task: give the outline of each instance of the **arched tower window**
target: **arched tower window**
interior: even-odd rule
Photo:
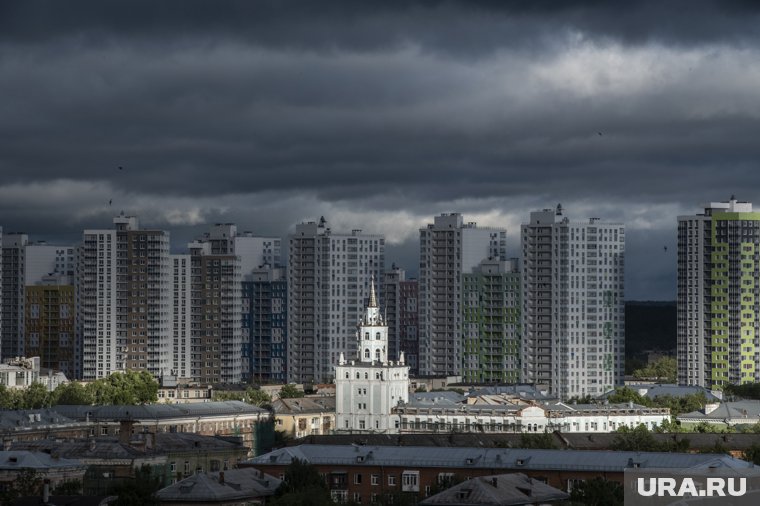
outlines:
[[[365,340],[369,340],[370,338],[370,334],[371,333],[367,332],[365,334]]]
[[[364,358],[366,359],[370,359],[370,351],[367,347],[367,349],[365,349]]]
[[[380,361],[380,351],[381,350],[377,349],[375,351],[375,360]]]
[[[381,338],[381,334],[382,333],[378,332],[376,334],[376,340],[380,340]]]

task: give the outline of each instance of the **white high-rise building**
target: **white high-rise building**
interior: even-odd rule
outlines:
[[[404,356],[402,351],[397,363],[388,360],[388,327],[380,311],[374,291],[374,282],[371,280],[370,297],[363,317],[359,323],[356,337],[357,351],[352,360],[347,361],[341,352],[335,370],[336,400],[336,431],[358,431],[392,433],[399,433],[398,416],[391,417],[392,410],[400,403],[408,403],[409,379],[409,367],[404,364]]]
[[[624,368],[624,267],[625,233],[623,224],[601,222],[597,217],[585,222],[572,222],[562,215],[562,208],[558,205],[556,210],[548,209],[530,213],[530,223],[522,225],[523,275],[523,338],[522,353],[523,381],[546,387],[563,399],[577,396],[598,395],[622,384]]]
[[[464,223],[462,215],[458,213],[436,216],[433,223],[420,230],[419,323],[419,367],[421,375],[460,375],[462,367],[462,309],[461,304],[462,274],[471,272],[485,259],[506,260],[506,229],[500,228],[478,227],[475,222]]]
[[[369,296],[371,278],[379,279],[384,269],[384,236],[363,234],[361,230],[354,230],[350,233],[333,233],[323,217],[319,223],[311,222],[297,225],[295,233],[289,236],[288,285],[288,379],[294,382],[326,382],[333,378],[334,371],[333,367],[342,352],[346,356],[355,356],[357,343],[350,337]]]
[[[77,331],[81,346],[81,377],[88,380],[106,377],[115,371],[132,370],[145,370],[159,378],[172,370],[171,267],[169,256],[169,233],[161,230],[141,230],[137,218],[123,215],[114,218],[114,229],[85,230],[82,244],[78,251],[76,288],[77,312]]]

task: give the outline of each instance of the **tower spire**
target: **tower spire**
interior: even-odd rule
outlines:
[[[375,293],[374,278],[374,273],[371,278],[370,297],[368,307],[378,307]]]

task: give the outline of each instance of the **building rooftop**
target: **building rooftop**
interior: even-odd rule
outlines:
[[[276,399],[272,404],[274,410],[277,415],[288,414],[315,413],[319,413],[327,411],[334,412],[335,410],[336,401],[334,396],[330,397],[325,397]]]
[[[682,414],[677,417],[680,420],[718,420],[722,421],[728,419],[735,423],[744,418],[756,419],[760,417],[760,400],[743,400],[739,401],[733,401],[711,404],[706,405],[703,410]]]
[[[267,410],[239,401],[225,401],[218,402],[175,404],[125,405],[103,406],[61,405],[50,408],[64,416],[78,420],[103,421],[134,420],[153,420],[208,416],[226,416],[246,414],[267,414]]]
[[[705,465],[717,467],[729,467],[750,468],[753,464],[722,454],[700,454],[647,452],[560,450],[512,449],[464,447],[437,447],[333,445],[304,445],[283,448],[247,461],[251,465],[289,465],[295,458],[316,465],[356,465],[414,467],[448,467],[499,468],[517,470],[579,470],[620,472],[635,465],[642,468],[689,468]]]
[[[430,497],[419,503],[423,505],[456,506],[474,505],[481,506],[510,506],[534,504],[565,500],[571,497],[567,493],[520,473],[513,473],[478,477],[467,480]]]
[[[224,502],[250,499],[273,495],[280,484],[281,480],[252,468],[244,468],[242,469],[234,469],[216,473],[198,473],[158,491],[155,497],[162,502]]]
[[[12,450],[8,451],[0,451],[0,470],[33,469],[37,471],[44,471],[50,469],[63,469],[80,468],[84,469],[85,467],[80,461],[72,459],[65,459],[54,457],[46,453],[35,452],[20,450]]]
[[[637,392],[641,395],[651,399],[660,396],[682,397],[699,393],[703,393],[706,397],[708,401],[719,401],[720,399],[713,394],[709,389],[695,385],[691,386],[670,384],[630,384],[626,387]],[[615,389],[605,393],[602,397],[606,398],[615,393]]]
[[[31,410],[0,410],[0,431],[5,431],[10,430],[14,431],[26,429],[41,429],[53,426],[58,427],[68,425],[83,426],[81,422],[67,417],[52,409],[46,408]]]

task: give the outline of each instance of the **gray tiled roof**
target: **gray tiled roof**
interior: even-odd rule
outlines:
[[[569,498],[569,494],[520,473],[513,473],[478,477],[470,479],[432,496],[421,502],[422,505],[458,506],[463,505],[492,506],[504,506],[523,505],[565,500]]]
[[[127,405],[107,406],[86,406],[64,405],[55,406],[51,408],[64,416],[78,420],[117,420],[166,419],[193,417],[236,415],[242,414],[267,413],[264,409],[239,401],[225,401],[221,402],[174,404]]]
[[[31,410],[0,410],[0,430],[9,430],[32,429],[45,426],[76,425],[80,423],[54,410],[46,408]]]
[[[89,439],[85,440],[67,441],[43,440],[13,442],[12,449],[33,451],[42,454],[55,454],[72,459],[122,459],[132,460],[146,457],[145,453],[113,439]]]
[[[155,496],[162,502],[223,502],[256,498],[273,495],[280,484],[281,480],[252,468],[245,468],[223,471],[224,479],[220,484],[220,473],[198,473],[158,491]]]
[[[84,469],[84,465],[79,460],[56,458],[46,453],[11,450],[9,451],[0,451],[0,470],[33,469],[40,471],[44,471],[50,469],[63,469],[80,468]]]
[[[318,413],[328,411],[335,411],[335,396],[330,397],[308,398],[296,398],[278,399],[271,403],[276,414]]]
[[[631,384],[626,386],[630,389],[635,391],[646,390],[645,397],[652,399],[659,396],[664,396],[681,397],[698,393],[704,393],[708,401],[715,401],[719,400],[716,396],[711,393],[710,390],[703,387],[692,385],[658,384]],[[615,393],[615,389],[603,394],[603,397],[607,397]]]
[[[752,467],[752,464],[725,455],[648,452],[514,449],[459,447],[405,447],[343,445],[301,445],[277,450],[250,460],[249,464],[288,465],[296,458],[313,464],[328,464],[345,465],[354,464],[417,467],[454,467],[499,468],[519,470],[579,470],[620,472],[636,463],[643,468],[690,468],[708,462],[720,462],[741,467]]]
[[[746,418],[756,418],[760,417],[760,400],[743,400],[741,401],[733,401],[720,403],[716,409],[707,414],[701,411],[696,411],[680,415],[676,418],[683,419],[733,419],[734,423],[737,419]]]

